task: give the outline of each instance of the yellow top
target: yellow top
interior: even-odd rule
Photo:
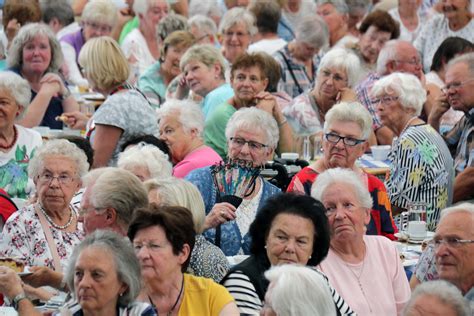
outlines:
[[[208,315],[210,316],[219,315],[224,306],[234,301],[234,299],[227,290],[226,288],[210,279],[201,277],[198,277],[184,273],[184,297],[180,307],[178,315],[182,316],[195,315]]]

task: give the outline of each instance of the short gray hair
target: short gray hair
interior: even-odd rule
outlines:
[[[218,30],[220,34],[224,34],[227,30],[236,24],[243,22],[247,30],[251,36],[255,35],[257,33],[257,29],[255,23],[255,17],[249,12],[245,9],[240,7],[234,7],[226,12],[222,18],[220,22]]]
[[[406,109],[412,109],[415,111],[415,115],[420,115],[427,97],[427,94],[420,81],[417,77],[411,74],[395,72],[382,78],[375,83],[371,91],[372,97],[378,97],[384,93],[390,94],[393,92],[398,95],[398,100],[402,107]]]
[[[74,164],[76,168],[76,172],[79,177],[83,177],[87,173],[89,166],[85,153],[74,144],[64,139],[54,139],[44,143],[36,152],[30,161],[28,167],[28,173],[30,178],[35,178],[39,176],[44,166],[43,166],[45,158],[53,156],[63,156],[67,159],[70,159]]]
[[[339,167],[326,170],[318,176],[312,187],[311,192],[311,196],[317,200],[321,201],[325,191],[333,185],[342,183],[350,185],[354,189],[356,194],[356,198],[363,208],[370,209],[372,208],[373,202],[372,198],[366,186],[361,179],[359,175],[355,172],[349,169],[344,169]]]
[[[353,122],[357,124],[360,128],[362,132],[361,139],[367,140],[369,137],[372,130],[372,126],[373,122],[372,117],[368,110],[364,106],[358,102],[343,102],[335,104],[325,115],[324,129],[324,133],[328,133],[330,128],[336,122]]]
[[[189,29],[187,18],[181,15],[172,13],[161,19],[156,28],[156,33],[160,40],[164,41],[170,34],[176,31],[188,31]]]
[[[117,16],[118,10],[116,6],[113,1],[107,0],[96,0],[92,1],[89,1],[85,6],[81,16],[81,21],[88,22],[92,22],[105,23],[110,26],[114,27],[117,21]]]
[[[206,16],[202,15],[195,15],[188,19],[188,24],[190,28],[195,27],[202,32],[207,35],[211,35],[215,36],[217,33],[217,27],[214,21]]]
[[[399,53],[399,48],[397,47],[401,44],[407,44],[413,46],[410,42],[402,40],[391,40],[385,43],[378,56],[377,60],[376,71],[378,75],[384,76],[387,72],[387,65],[390,61],[394,61],[397,57]]]
[[[120,224],[128,228],[134,212],[137,208],[143,208],[148,206],[148,198],[147,193],[143,184],[135,175],[128,171],[113,167],[106,167],[93,170],[84,177],[84,182],[90,191],[90,202],[93,207],[97,209],[101,209],[112,208],[116,211]]]
[[[265,272],[265,278],[271,282],[272,286],[270,295],[271,307],[276,314],[280,316],[303,315],[323,316],[336,315],[336,309],[329,285],[328,281],[317,271],[309,267],[303,266],[296,264],[286,264],[284,265],[274,266],[269,270]]]
[[[71,5],[68,1],[64,0],[59,0],[57,1],[49,1],[40,3],[42,14],[42,19],[47,25],[53,18],[57,18],[60,23],[64,26],[66,26],[74,22],[74,13],[73,9]]]
[[[137,166],[146,168],[150,174],[151,178],[161,179],[171,177],[172,173],[172,167],[167,154],[163,153],[160,149],[153,145],[146,145],[138,144],[133,146],[120,153],[117,163],[118,168],[128,170],[128,168],[132,168]]]
[[[349,12],[349,8],[345,1],[341,0],[318,0],[317,3],[318,6],[320,6],[327,3],[332,4],[339,14],[348,14]]]
[[[37,36],[40,35],[47,36],[51,50],[51,61],[45,73],[52,72],[57,73],[63,62],[63,55],[60,44],[48,25],[41,23],[30,23],[20,28],[19,32],[14,38],[10,47],[7,59],[8,66],[12,68],[21,68],[23,63],[23,49],[26,44]]]
[[[353,53],[349,50],[344,48],[333,48],[324,55],[318,67],[317,74],[318,76],[322,70],[325,69],[334,67],[343,69],[346,73],[348,82],[348,87],[352,88],[358,83],[361,70],[360,61],[358,57]]]
[[[313,14],[305,15],[298,24],[295,30],[296,37],[296,41],[308,43],[310,45],[315,48],[320,49],[328,45],[329,41],[329,33],[327,25],[323,19],[317,15]]]
[[[205,1],[197,0],[191,0],[189,3],[189,14],[190,20],[196,16],[206,16],[204,17],[212,16],[221,18],[223,13],[218,4],[216,0],[209,0]],[[214,35],[217,31],[217,25],[216,27],[216,32],[214,32]]]
[[[205,217],[205,205],[201,194],[197,187],[187,180],[177,178],[159,179],[158,180],[154,179],[147,180],[144,184],[148,192],[156,190],[161,204],[172,206],[179,206],[184,207],[191,211],[194,224],[194,228],[197,234],[201,234],[203,232]]]
[[[148,11],[150,3],[150,2],[154,0],[134,0],[133,6],[133,10],[137,16],[139,14],[144,14]],[[170,8],[169,1],[167,0],[160,0],[166,2],[166,3],[168,7],[168,11]]]
[[[184,100],[170,99],[163,104],[157,111],[158,119],[159,121],[165,117],[172,115],[177,113],[179,122],[182,126],[185,132],[189,133],[192,129],[196,129],[198,137],[202,137],[205,122],[204,119],[204,115],[199,105],[197,105],[194,101],[190,100]]]
[[[416,302],[423,296],[430,296],[439,300],[442,304],[450,307],[455,310],[457,316],[467,316],[471,315],[468,301],[463,296],[460,290],[455,285],[443,280],[437,280],[433,281],[425,282],[417,286],[403,310],[403,315],[408,316],[413,309]]]
[[[68,266],[65,272],[65,279],[68,286],[74,296],[76,296],[74,282],[75,269],[77,261],[80,255],[85,249],[92,248],[98,248],[113,257],[114,262],[118,279],[127,285],[127,289],[123,294],[118,296],[118,306],[126,306],[135,300],[141,289],[141,275],[140,264],[132,246],[129,240],[114,232],[103,230],[97,230],[90,234],[78,245],[74,249],[69,261]]]
[[[474,77],[474,52],[472,52],[470,53],[464,54],[453,59],[448,63],[448,67],[458,63],[465,63],[468,67],[471,77]]]
[[[473,221],[474,219],[474,204],[472,203],[465,202],[460,204],[446,208],[441,211],[440,218],[442,218],[450,214],[456,213],[463,212],[471,214],[472,217],[473,215]]]
[[[180,67],[183,72],[185,66],[192,61],[196,61],[201,62],[209,68],[216,64],[219,64],[221,68],[220,76],[223,80],[225,77],[226,62],[221,52],[215,47],[209,44],[198,44],[200,45],[195,45],[189,48],[182,57],[180,61]]]
[[[241,108],[232,115],[227,124],[225,132],[226,137],[228,140],[235,135],[237,130],[241,130],[252,131],[259,130],[264,133],[268,146],[275,150],[279,140],[279,131],[277,122],[271,115],[264,111],[255,107],[250,107],[248,108]]]
[[[27,80],[23,79],[22,77],[15,73],[10,71],[2,71],[0,74],[0,88],[6,91],[11,94],[15,101],[19,106],[23,107],[23,111],[17,119],[22,117],[26,111],[30,104],[31,98],[31,88]]]

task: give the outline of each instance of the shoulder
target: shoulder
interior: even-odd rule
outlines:
[[[257,296],[255,287],[251,281],[248,275],[245,274],[243,270],[236,269],[228,274],[221,283],[229,290],[230,293],[237,291],[243,291],[253,293]]]
[[[31,226],[33,222],[39,222],[38,218],[35,215],[34,205],[30,205],[15,212],[13,212],[6,222],[3,232],[4,233],[8,232],[12,230],[16,231],[20,228],[24,228],[28,222]]]
[[[211,279],[203,277],[200,277],[188,274],[184,274],[184,280],[186,287],[186,291],[195,292],[202,292],[204,291],[210,293],[211,296],[228,293],[225,287],[215,282]]]
[[[384,236],[372,235],[364,235],[364,242],[365,240],[367,246],[372,250],[370,251],[375,251],[381,254],[385,255],[389,253],[389,251],[393,251],[397,249],[396,248],[394,244],[391,240]]]
[[[157,315],[155,310],[150,304],[143,302],[138,302],[136,301],[131,303],[127,306],[120,309],[120,315],[122,315],[122,311],[124,316],[126,315],[145,316],[152,316]]]
[[[263,194],[273,195],[281,192],[281,189],[267,181],[268,180],[264,180],[263,185]]]
[[[42,143],[42,138],[40,134],[36,131],[30,128],[27,128],[20,125],[15,124],[16,129],[17,127],[18,135],[18,139],[22,138],[27,139],[31,146],[32,146],[36,147],[41,145]]]
[[[186,176],[186,180],[187,180],[194,183],[195,182],[199,183],[201,181],[211,180],[211,174],[210,167],[204,167],[202,168],[196,169],[192,171]]]

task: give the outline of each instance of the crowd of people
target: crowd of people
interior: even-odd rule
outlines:
[[[36,302],[63,299],[54,312],[71,315],[384,315],[474,315],[474,4],[469,0],[226,0],[0,0],[3,22],[0,39],[0,256],[25,265],[30,273],[21,275],[0,264],[0,291],[5,305],[15,308],[20,315],[41,315],[44,310]],[[413,204],[425,205],[427,229],[433,233],[411,276],[404,269],[396,243],[405,215]],[[323,154],[289,177],[284,185],[261,175],[266,163],[286,152],[302,153],[319,143]],[[387,173],[381,178],[361,167],[357,160],[377,145],[390,145]],[[101,99],[91,107],[82,97],[91,94]]]

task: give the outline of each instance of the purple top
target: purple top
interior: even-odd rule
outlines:
[[[61,42],[64,42],[70,44],[75,49],[76,55],[76,61],[78,64],[78,59],[79,53],[83,46],[85,42],[85,40],[82,33],[82,28],[76,32],[71,33],[67,34],[60,39]]]

